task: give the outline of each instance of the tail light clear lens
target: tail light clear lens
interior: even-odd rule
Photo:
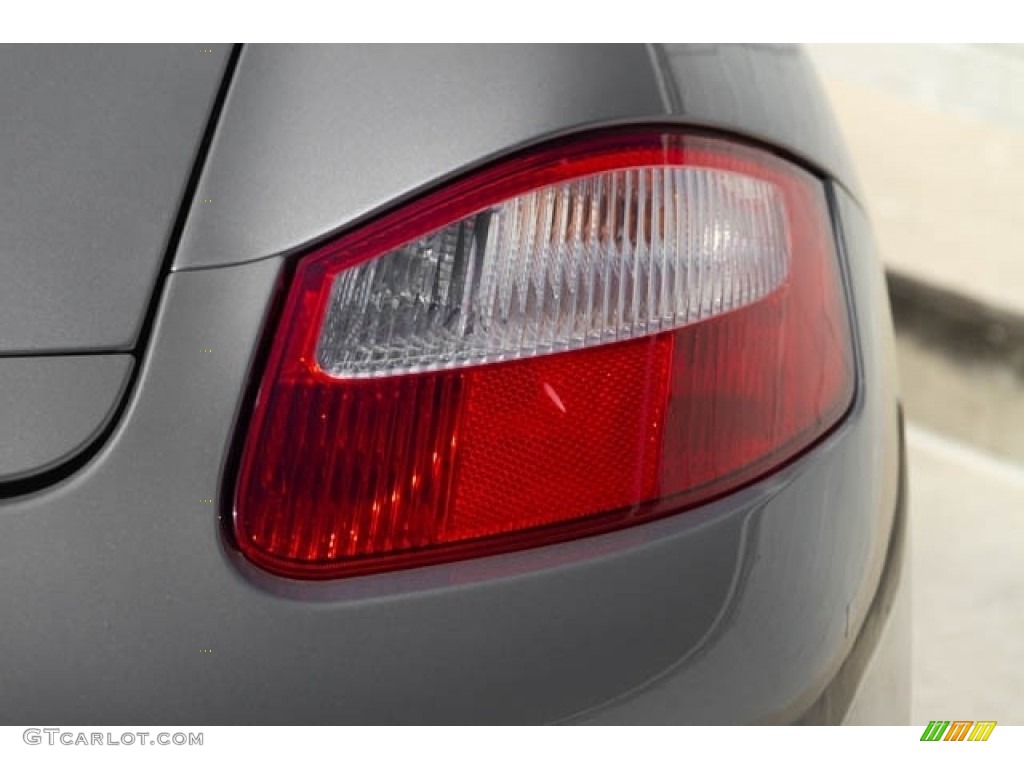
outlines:
[[[594,533],[679,511],[734,489],[790,460],[833,426],[852,400],[854,377],[850,333],[823,191],[814,177],[769,153],[723,141],[654,129],[606,133],[559,143],[491,166],[301,257],[296,266],[248,427],[235,492],[234,525],[238,545],[249,558],[271,571],[298,578],[326,578],[478,555]]]

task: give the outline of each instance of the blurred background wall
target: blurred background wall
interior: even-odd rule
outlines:
[[[1020,291],[1024,282],[1024,241],[1019,236],[1024,196],[1024,46],[898,46],[873,45],[867,46],[810,46],[854,155],[890,266],[920,274],[943,286],[967,290],[989,301],[1012,307],[1024,301]]]

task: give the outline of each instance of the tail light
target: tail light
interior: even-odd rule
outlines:
[[[805,449],[836,423],[851,402],[854,378],[849,327],[822,187],[812,176],[770,153],[727,142],[653,129],[592,135],[525,153],[455,182],[304,256],[295,266],[246,434],[233,501],[237,544],[252,561],[274,572],[297,578],[324,578],[409,566],[536,545],[629,525],[692,507],[762,476]]]

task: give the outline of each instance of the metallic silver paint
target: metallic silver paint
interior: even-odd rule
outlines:
[[[895,424],[887,421],[889,389],[874,352],[866,357],[868,392],[849,421],[819,448],[770,479],[697,511],[613,534],[517,554],[326,584],[303,584],[252,572],[229,547],[206,499],[218,497],[226,478],[224,461],[263,312],[281,264],[276,258],[249,265],[179,274],[171,277],[138,386],[116,435],[88,467],[49,492],[0,504],[0,613],[19,631],[0,634],[0,654],[20,663],[0,666],[0,719],[211,722],[513,722],[561,719],[596,707],[654,679],[674,680],[668,700],[651,693],[645,717],[696,723],[786,719],[815,697],[851,642],[875,587],[892,507],[885,468]],[[857,282],[872,279],[866,263]]]
[[[127,384],[133,361],[131,355],[91,355],[83,356],[0,358],[0,483],[24,478],[47,470],[65,461],[86,447],[104,428],[113,414]]]
[[[833,148],[808,159],[786,140],[832,128],[791,125],[799,119],[827,121],[807,88],[789,89],[785,67],[753,90],[708,67],[672,65],[681,105],[671,95],[656,48],[548,49],[251,49],[243,54],[196,198],[223,202],[207,209],[195,201],[158,313],[127,407],[106,444],[80,470],[43,491],[0,500],[0,612],[6,628],[0,642],[0,721],[243,723],[592,721],[597,722],[773,722],[794,720],[821,695],[852,645],[878,585],[897,493],[897,429],[891,331],[880,266],[869,249],[843,248],[859,349],[857,401],[845,422],[814,449],[769,478],[700,509],[623,531],[524,552],[329,583],[302,583],[271,576],[242,561],[224,531],[232,468],[229,458],[261,330],[284,261],[280,257],[432,182],[518,146],[584,126],[659,119],[703,93],[702,123],[776,142],[850,184]],[[406,125],[401,117],[428,102],[461,108]]]
[[[840,241],[855,313],[860,382],[855,407],[837,434],[806,457],[810,471],[787,479],[785,491],[761,508],[744,585],[730,609],[730,618],[715,642],[698,655],[639,688],[578,720],[590,724],[627,723],[783,723],[798,719],[818,697],[850,651],[878,584],[897,499],[899,456],[898,421],[890,310],[879,261],[865,234],[863,214],[845,191],[833,186],[841,230],[850,234]],[[843,459],[836,462],[832,446],[838,441]]]
[[[856,188],[854,178],[827,105],[805,54],[795,46],[681,46],[601,45],[485,46],[255,46],[245,47],[196,197],[217,202],[193,205],[174,266],[176,270],[244,262],[295,251],[457,173],[520,147],[586,126],[665,121],[723,129],[777,145]]]
[[[531,46],[322,46],[258,45],[245,47],[196,196],[217,201],[211,206],[193,205],[174,269],[238,263],[290,252],[434,182],[522,144],[588,124],[666,114],[644,46],[549,45]]]
[[[831,109],[808,57],[801,47],[792,45],[736,44],[675,44],[664,46],[664,64],[671,74],[676,87],[678,107],[674,112],[696,123],[733,130],[769,143],[802,159],[859,195],[859,186]]]
[[[902,585],[871,660],[866,669],[847,712],[842,721],[844,725],[905,725],[911,723],[911,594],[909,574],[904,574]]]
[[[228,46],[54,46],[0,45],[0,214],[0,355],[131,349],[148,307],[189,173],[225,66]]]

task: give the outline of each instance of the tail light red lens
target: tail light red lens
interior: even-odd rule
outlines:
[[[493,165],[418,200],[298,259],[246,433],[234,501],[234,529],[238,545],[251,560],[272,571],[295,578],[328,578],[522,548],[638,523],[710,500],[767,473],[805,449],[838,421],[852,400],[854,378],[850,332],[822,185],[812,176],[770,153],[727,142],[656,129],[606,133],[558,143]]]

